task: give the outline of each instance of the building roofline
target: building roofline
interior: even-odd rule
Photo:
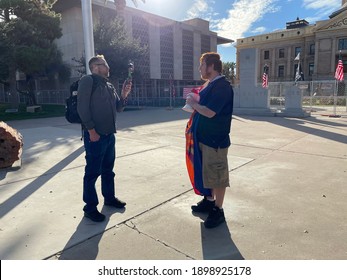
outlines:
[[[338,10],[332,13],[329,17],[331,19],[335,17],[345,11],[347,11],[347,3],[345,4]]]
[[[219,36],[217,36],[217,45],[225,44],[230,43],[236,42],[234,40]]]

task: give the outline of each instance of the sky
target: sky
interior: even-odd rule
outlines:
[[[311,24],[321,20],[329,19],[329,15],[341,7],[342,0],[136,0],[138,9],[154,14],[174,20],[179,21],[195,18],[201,18],[210,21],[210,30],[218,33],[218,35],[235,41],[240,38],[264,34],[278,30],[285,29],[286,22],[295,21],[297,17],[304,19]],[[236,48],[231,44],[219,45],[217,50],[221,55],[223,62],[236,62]],[[135,7],[132,0],[126,0],[129,7]]]

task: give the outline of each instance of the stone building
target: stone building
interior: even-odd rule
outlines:
[[[137,62],[136,69],[140,71],[143,78],[141,82],[137,81],[136,87],[137,93],[143,97],[149,98],[153,98],[169,94],[167,89],[170,82],[175,88],[176,96],[182,96],[182,88],[186,85],[190,85],[200,83],[200,75],[198,70],[200,54],[209,51],[216,51],[219,44],[230,43],[234,41],[221,37],[215,32],[210,31],[208,21],[197,18],[183,21],[176,21],[142,11],[135,8],[125,7],[123,14],[125,21],[127,32],[131,37],[140,39],[141,44],[147,45],[149,49],[148,56]],[[63,36],[57,42],[58,47],[63,53],[64,61],[73,66],[72,58],[80,58],[84,51],[83,30],[81,6],[81,0],[59,0],[55,5],[55,9],[62,14],[61,24]],[[93,20],[95,22],[101,9],[111,9],[116,11],[115,5],[109,1],[106,6],[104,0],[92,0]]]
[[[240,68],[245,62],[248,56],[242,56],[240,53],[246,50],[251,50],[255,52],[256,61],[255,66],[256,82],[261,83],[264,66],[268,65],[269,82],[278,82],[293,81],[295,77],[295,73],[299,62],[303,74],[304,80],[308,81],[315,80],[334,80],[334,76],[340,52],[341,53],[344,66],[344,72],[347,73],[347,0],[342,0],[341,8],[329,16],[329,19],[316,22],[315,24],[310,24],[304,19],[298,18],[294,21],[286,23],[286,29],[256,36],[238,39],[236,44],[237,54],[237,73],[236,82],[241,84],[240,77]],[[300,52],[300,61],[295,59]],[[345,73],[345,80],[347,78]]]

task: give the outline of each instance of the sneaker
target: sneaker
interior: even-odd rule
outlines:
[[[225,218],[223,209],[221,209],[215,206],[216,207],[213,207],[204,223],[204,226],[207,228],[212,228],[216,227],[224,222],[225,222]]]
[[[109,206],[111,206],[117,208],[124,208],[126,204],[126,203],[122,201],[115,197],[113,200],[109,201],[105,201],[104,204],[104,205]]]
[[[205,213],[209,213],[214,206],[215,206],[215,202],[213,201],[209,201],[205,196],[204,199],[197,203],[197,205],[195,205],[191,206],[192,211],[195,212]]]
[[[84,212],[84,217],[88,218],[93,221],[96,222],[101,222],[105,220],[105,215],[104,215],[97,210],[90,212]]]

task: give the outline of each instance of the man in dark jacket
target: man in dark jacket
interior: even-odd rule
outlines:
[[[95,184],[98,177],[101,176],[101,189],[105,205],[112,206],[118,208],[124,208],[126,203],[118,199],[115,195],[115,184],[114,180],[115,174],[113,171],[115,159],[115,145],[116,121],[116,112],[123,111],[126,103],[126,99],[131,90],[131,82],[124,82],[122,89],[121,96],[119,96],[112,84],[108,82],[109,72],[110,69],[103,55],[99,55],[90,59],[89,66],[93,76],[89,75],[84,76],[79,82],[77,99],[78,98],[77,110],[82,121],[86,163],[83,181],[83,199],[85,203],[84,209],[84,216],[95,222],[102,222],[106,217],[97,210],[98,200]]]

